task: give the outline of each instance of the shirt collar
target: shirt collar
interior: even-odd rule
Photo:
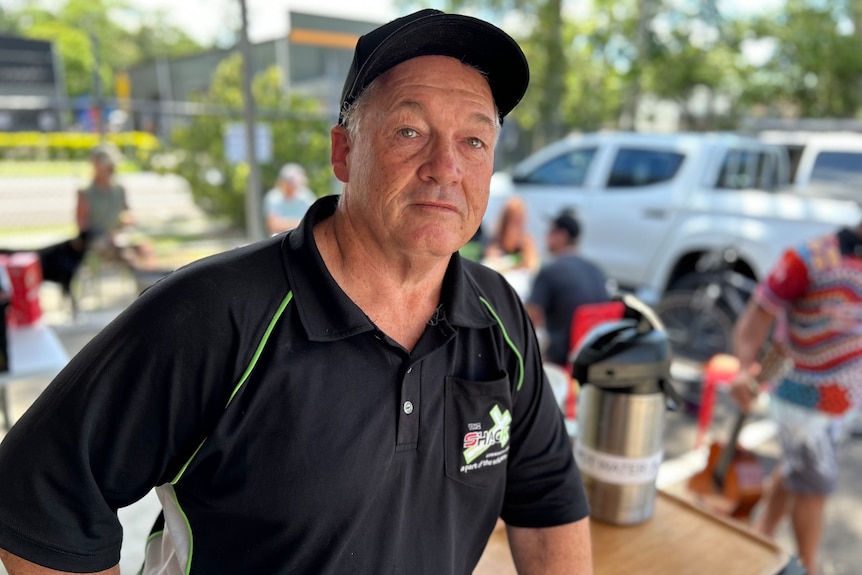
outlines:
[[[330,195],[317,200],[308,210],[297,228],[286,234],[282,244],[286,270],[300,319],[310,339],[314,341],[333,341],[375,329],[374,325],[365,314],[340,288],[327,269],[317,248],[313,234],[314,225],[334,214],[338,201],[339,195]],[[494,323],[494,319],[480,300],[482,293],[467,269],[461,257],[457,253],[452,256],[444,278],[442,298],[446,321],[455,326],[474,328],[488,327]]]

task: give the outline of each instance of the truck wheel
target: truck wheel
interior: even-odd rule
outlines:
[[[693,272],[684,275],[675,281],[669,289],[668,293],[674,293],[678,291],[707,290],[719,290],[711,296],[715,305],[721,306],[726,313],[734,321],[743,311],[756,286],[757,281],[742,273],[732,270],[717,270],[719,271]]]
[[[667,291],[690,290],[712,283],[721,282],[721,271],[716,270],[714,271],[691,271],[677,278],[669,287]]]
[[[702,293],[698,290],[669,290],[655,307],[655,311],[663,322],[673,357],[682,360],[697,363],[704,363],[717,353],[729,353],[731,349],[734,320],[730,313],[721,304],[704,305]]]

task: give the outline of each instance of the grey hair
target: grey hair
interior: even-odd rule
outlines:
[[[346,104],[342,111],[342,123],[348,133],[351,140],[355,140],[361,129],[361,126],[367,114],[368,104],[379,89],[379,82],[380,76],[366,86],[355,100],[350,104]]]
[[[351,104],[347,104],[342,110],[342,124],[346,129],[351,140],[355,140],[360,131],[362,126],[366,119],[368,104],[379,90],[379,81],[382,76],[378,76],[367,85],[359,95]],[[495,144],[499,138],[502,127],[502,122],[495,102],[494,108]],[[465,65],[475,70],[485,78],[487,79],[487,74],[475,67],[465,63]]]

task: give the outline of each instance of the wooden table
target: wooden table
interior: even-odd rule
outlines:
[[[718,517],[679,496],[659,490],[653,517],[642,524],[623,527],[592,521],[591,530],[595,575],[672,574],[724,575],[730,573],[742,575],[779,575],[791,561],[791,557],[772,542],[762,537],[743,524]],[[507,541],[505,529],[501,527],[495,530],[473,575],[516,575]]]

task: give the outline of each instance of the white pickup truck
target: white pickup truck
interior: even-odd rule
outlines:
[[[857,203],[844,199],[800,194],[790,187],[790,169],[787,149],[751,138],[727,133],[693,133],[657,134],[602,132],[568,137],[529,156],[508,173],[496,173],[492,179],[489,205],[483,224],[485,235],[493,231],[502,206],[510,195],[520,196],[527,205],[528,230],[543,247],[550,219],[564,208],[574,208],[582,224],[581,254],[599,264],[621,290],[632,291],[649,304],[656,305],[668,291],[683,285],[689,289],[698,283],[697,264],[705,254],[732,247],[736,256],[732,269],[753,280],[761,279],[788,246],[844,225],[856,225],[862,218]]]

